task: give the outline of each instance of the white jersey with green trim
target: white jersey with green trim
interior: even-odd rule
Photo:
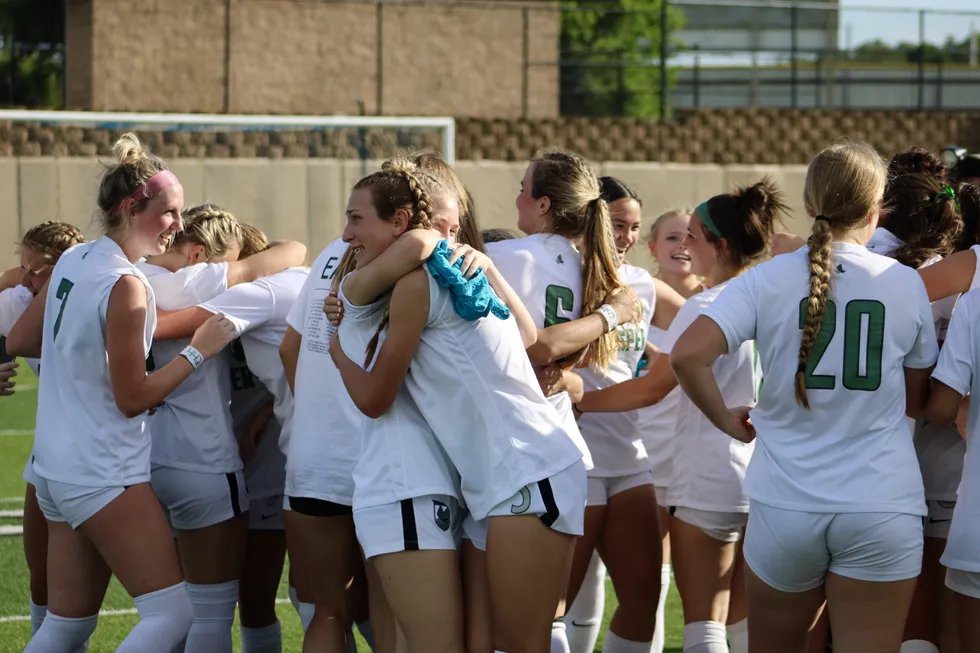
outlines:
[[[30,289],[22,285],[18,285],[0,291],[0,336],[6,336],[33,300],[34,296]],[[39,373],[40,358],[25,358],[24,360],[36,375]]]
[[[809,411],[796,404],[794,391],[801,331],[809,289],[807,248],[766,261],[731,281],[723,293],[704,313],[720,327],[732,351],[754,337],[758,345],[765,382],[751,417],[757,433],[755,454],[746,477],[746,493],[755,501],[779,508],[823,513],[846,512],[892,512],[926,515],[922,482],[906,416],[905,368],[924,369],[935,364],[938,350],[930,305],[920,276],[913,270],[854,243],[832,243],[832,281],[826,316],[805,370]]]
[[[594,477],[616,477],[639,473],[650,467],[641,429],[641,409],[616,413],[587,413],[580,416],[578,425],[592,455],[595,467],[588,474]],[[655,304],[655,285],[647,270],[624,263],[618,270],[622,280],[633,290],[643,307],[642,316],[639,322],[618,325],[616,331],[619,343],[617,355],[605,371],[589,368],[577,370],[583,379],[586,391],[602,389],[634,378],[638,364],[644,353],[648,331]]]
[[[107,236],[95,241],[76,246],[62,255],[52,273],[45,308],[41,360],[45,373],[39,377],[39,395],[34,450],[34,471],[45,479],[93,487],[124,486],[149,481],[151,441],[145,413],[129,419],[118,410],[109,374],[106,344],[107,311],[110,293],[122,276],[135,276],[145,286],[147,310],[145,323],[131,325],[141,332],[145,354],[149,353],[156,322],[154,294],[144,275],[128,260],[120,247]]]
[[[647,461],[654,477],[655,486],[667,487],[673,478],[673,463],[676,434],[676,414],[678,405],[683,392],[679,386],[669,392],[666,397],[656,404],[640,409],[637,427],[641,435],[647,456]],[[651,325],[648,332],[648,341],[662,353],[667,331]],[[647,366],[640,374],[649,373],[650,367],[649,361]]]
[[[583,279],[581,255],[569,239],[553,234],[535,234],[524,238],[488,243],[486,249],[494,264],[522,301],[536,325],[541,329],[582,317]],[[563,425],[581,451],[587,469],[593,469],[592,457],[575,421],[570,399],[566,391],[547,397],[563,420]]]
[[[686,395],[681,395],[676,411],[673,475],[668,484],[667,505],[717,512],[748,512],[749,503],[743,488],[746,470],[753,455],[755,444],[738,442],[715,427]],[[713,372],[726,404],[730,406],[754,405],[761,378],[754,343],[748,340],[731,348],[713,364]],[[731,281],[714,286],[692,296],[680,309],[672,322],[663,342],[663,353],[670,353],[682,333],[717,300]]]
[[[153,442],[151,458],[153,465],[198,472],[231,473],[243,469],[230,412],[231,388],[229,373],[229,352],[225,349],[206,361],[176,388],[149,419]],[[219,279],[227,274],[227,264],[199,264],[191,267],[198,271],[191,275],[185,275],[180,271],[174,272],[142,260],[137,266],[146,276],[156,296],[161,297],[170,310],[180,310],[210,299],[228,286]],[[150,371],[161,368],[175,358],[191,341],[190,337],[171,340],[155,340],[147,366]]]

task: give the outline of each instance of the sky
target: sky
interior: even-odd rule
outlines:
[[[841,8],[840,21],[840,47],[854,46],[877,38],[892,44],[902,41],[917,42],[919,30],[918,13],[889,13],[865,11],[850,8],[856,7],[907,8],[932,10],[971,11],[975,14],[971,16],[926,14],[926,41],[940,45],[951,34],[959,42],[969,34],[971,22],[975,31],[980,30],[980,3],[976,0],[872,0],[838,0]]]

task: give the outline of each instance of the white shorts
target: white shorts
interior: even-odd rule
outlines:
[[[217,524],[241,515],[248,509],[249,503],[242,471],[230,473],[212,473],[183,470],[170,467],[159,466],[151,468],[151,486],[164,507],[173,528],[180,530],[193,530]]]
[[[458,549],[462,510],[456,497],[436,494],[418,497],[391,503],[354,510],[353,515],[357,538],[363,550],[366,559],[385,554],[422,550],[454,550]]]
[[[73,529],[77,529],[86,521],[122,494],[126,488],[121,486],[101,487],[81,486],[53,481],[34,475],[36,495],[39,506],[46,519],[53,522],[67,522]]]
[[[22,479],[29,484],[36,487],[38,483],[38,476],[33,467],[34,456],[32,452],[28,459],[23,472]]]
[[[250,497],[248,515],[248,530],[284,530],[284,496],[280,494],[264,497]]]
[[[980,572],[967,571],[958,569],[948,568],[946,574],[945,583],[946,587],[959,594],[978,599],[980,599]]]
[[[581,536],[584,532],[584,516],[588,486],[585,467],[583,461],[577,461],[567,468],[546,479],[525,486],[510,498],[491,509],[485,519],[477,520],[468,514],[463,523],[463,533],[481,552],[486,550],[488,519],[495,516],[537,515],[545,525],[554,530],[574,536]]]
[[[645,485],[654,485],[653,474],[648,470],[624,476],[606,477],[587,477],[587,506],[596,506],[607,505],[609,498],[615,495],[631,489]]]
[[[736,542],[740,539],[749,517],[748,513],[711,511],[682,507],[672,507],[671,512],[672,517],[700,529],[714,539],[724,542]]]
[[[928,515],[923,518],[923,527],[924,537],[928,537],[940,539],[948,539],[951,524],[954,510],[956,505],[956,501],[938,500],[926,500]]]
[[[655,485],[655,489],[657,500],[658,505],[664,508],[669,508],[667,501],[668,487],[664,485]]]
[[[887,582],[915,578],[920,574],[923,547],[922,520],[920,516],[900,513],[816,513],[781,509],[752,502],[744,545],[744,558],[754,573],[771,587],[784,592],[802,592],[821,586],[828,571],[852,579],[876,582]]]

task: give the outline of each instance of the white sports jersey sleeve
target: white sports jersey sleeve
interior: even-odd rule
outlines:
[[[157,307],[165,311],[174,311],[196,305],[211,299],[228,289],[227,279],[228,263],[201,263],[186,267],[172,273],[150,275],[146,266],[153,268],[158,266],[143,263],[139,265],[151,280],[154,292],[158,299]]]
[[[236,285],[200,306],[209,312],[224,314],[235,325],[238,336],[246,332],[255,330],[265,325],[286,323],[287,315],[296,306],[297,289],[305,282],[306,272],[301,268],[294,268],[252,282]]]
[[[928,367],[935,362],[938,351],[930,306],[920,277],[914,270],[856,244],[832,243],[832,286],[825,321],[806,368],[807,397],[812,408],[804,410],[796,401],[794,393],[803,314],[809,291],[807,249],[771,259],[734,279],[705,313],[723,331],[730,350],[751,337],[757,342],[765,383],[751,416],[757,432],[756,451],[746,477],[746,492],[754,501],[780,508],[818,512],[899,512],[924,515],[923,487],[905,409],[904,367]]]
[[[933,378],[948,386],[962,396],[970,394],[973,381],[974,351],[974,326],[980,304],[977,293],[972,292],[962,296],[952,317],[946,340],[940,352],[938,362],[932,374]]]
[[[27,308],[33,299],[33,295],[29,289],[21,285],[3,290],[0,294],[0,337],[8,334],[19,318]]]

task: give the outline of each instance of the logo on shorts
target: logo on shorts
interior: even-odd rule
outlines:
[[[433,514],[434,522],[443,532],[448,531],[451,525],[451,509],[447,504],[441,501],[433,499]]]
[[[528,511],[531,505],[531,498],[530,491],[527,486],[520,489],[520,503],[514,504],[511,507],[511,514],[522,514]]]

